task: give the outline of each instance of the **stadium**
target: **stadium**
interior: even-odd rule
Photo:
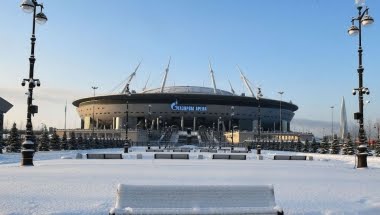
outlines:
[[[135,75],[138,68],[129,76],[124,88],[119,94],[102,95],[79,99],[73,102],[81,119],[81,130],[90,132],[99,136],[108,131],[118,132],[122,135],[126,128],[133,131],[145,131],[150,134],[145,136],[150,140],[154,137],[153,133],[158,132],[158,139],[163,139],[168,128],[174,128],[180,131],[188,131],[190,128],[195,136],[199,130],[204,130],[224,132],[236,131],[257,133],[264,132],[290,132],[290,123],[298,107],[290,102],[262,98],[260,87],[255,94],[248,80],[240,70],[241,78],[247,89],[249,96],[244,94],[236,95],[231,85],[231,92],[216,88],[213,70],[210,65],[211,80],[214,87],[186,86],[165,86],[169,68],[169,64],[165,71],[161,87],[138,92],[129,90],[129,84]],[[165,137],[168,140],[173,141],[173,137]]]

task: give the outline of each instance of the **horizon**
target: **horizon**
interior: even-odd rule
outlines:
[[[294,103],[299,107],[291,123],[291,129],[311,131],[317,136],[325,128],[327,134],[331,127],[331,106],[335,107],[333,111],[334,131],[338,132],[341,97],[345,97],[348,125],[358,125],[353,119],[353,113],[358,111],[358,98],[350,93],[357,87],[357,37],[348,37],[347,30],[351,25],[351,17],[358,13],[353,1],[334,1],[320,0],[298,1],[294,0],[257,2],[237,1],[202,1],[180,2],[169,0],[156,2],[151,0],[139,1],[111,1],[105,8],[103,3],[95,0],[89,9],[87,3],[70,0],[64,4],[54,1],[44,1],[44,12],[50,20],[44,25],[36,25],[36,54],[35,77],[41,79],[41,87],[34,89],[34,104],[39,105],[39,112],[32,119],[35,130],[43,123],[50,127],[63,128],[65,104],[67,100],[67,128],[80,128],[80,118],[72,104],[73,100],[94,95],[91,86],[99,86],[96,95],[105,95],[133,72],[138,62],[142,60],[141,67],[131,84],[131,89],[141,91],[150,75],[149,89],[160,86],[163,72],[171,55],[172,60],[166,86],[180,85],[212,87],[208,65],[210,59],[215,75],[217,89],[229,91],[229,79],[237,94],[246,93],[235,65],[240,66],[247,77],[255,87],[260,86],[265,98],[280,100],[279,91],[284,91],[282,100]],[[25,126],[26,116],[26,88],[21,87],[21,80],[28,76],[32,15],[23,13],[17,2],[5,1],[3,5],[5,10],[0,16],[0,24],[3,28],[0,44],[3,48],[0,52],[2,76],[0,80],[0,96],[15,106],[4,116],[4,128],[10,128],[14,121],[19,126]],[[378,84],[380,63],[375,59],[380,50],[377,40],[380,31],[375,21],[374,26],[363,29],[363,42],[364,86],[370,89],[371,94],[363,99],[368,102],[364,107],[365,126],[372,127],[380,118],[377,112],[380,106],[376,100],[380,88]],[[370,13],[376,21],[380,14],[380,1],[366,1]],[[98,16],[101,12],[108,16]]]

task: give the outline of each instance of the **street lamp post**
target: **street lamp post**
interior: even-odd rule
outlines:
[[[212,133],[212,146],[214,149],[214,138],[215,126],[215,122],[213,122]]]
[[[280,134],[282,134],[282,96],[284,92],[282,91],[278,92],[280,95]]]
[[[27,114],[26,133],[25,140],[22,144],[22,152],[21,150],[22,157],[21,162],[21,166],[33,166],[34,147],[33,136],[33,128],[31,119],[33,114],[38,113],[38,106],[32,104],[33,96],[33,90],[35,86],[39,87],[40,83],[39,79],[34,79],[34,65],[36,60],[34,55],[35,43],[36,39],[35,34],[35,22],[40,24],[44,24],[47,20],[46,15],[42,12],[43,8],[43,4],[39,4],[36,0],[24,0],[21,5],[24,12],[29,13],[33,13],[32,35],[31,38],[31,54],[29,58],[29,64],[30,62],[29,71],[29,78],[22,80],[22,86],[25,86],[26,82],[28,82],[28,91],[27,96],[28,94],[27,103]],[[36,8],[40,6],[40,12],[36,15]]]
[[[331,139],[334,139],[334,131],[333,120],[334,106],[330,106],[331,110]]]
[[[261,140],[261,113],[260,100],[262,96],[263,96],[261,92],[261,88],[257,88],[258,90],[257,94],[256,95],[256,99],[258,103],[258,131],[259,143]]]
[[[126,105],[126,117],[125,132],[126,137],[125,138],[124,149],[124,153],[128,153],[129,144],[128,133],[128,122],[129,104],[127,100]]]
[[[93,99],[92,114],[92,138],[94,138],[94,129],[95,125],[94,110],[95,106],[94,105],[94,101]],[[90,87],[93,89],[93,96],[95,99],[96,92],[95,92],[98,87],[94,86]]]
[[[379,137],[380,133],[379,135],[380,129],[379,123],[378,123],[376,124],[375,124],[374,128],[377,129],[377,139],[380,139],[380,135]]]
[[[363,76],[364,68],[362,64],[362,52],[363,52],[361,40],[362,32],[362,25],[364,26],[372,24],[374,20],[368,13],[369,8],[367,8],[363,11],[362,11],[365,1],[366,0],[355,0],[356,5],[358,10],[358,16],[351,19],[352,26],[348,29],[348,34],[353,36],[358,35],[359,36],[358,47],[358,70],[357,68],[359,82],[359,86],[353,90],[353,95],[356,95],[356,92],[358,92],[359,106],[359,112],[354,114],[354,119],[358,120],[359,124],[359,135],[360,151],[366,151],[365,141],[366,137],[365,136],[364,126],[363,95],[366,94],[368,95],[370,93],[368,88],[363,87]],[[363,153],[358,153],[358,159],[357,168],[367,167],[367,154]],[[355,21],[357,21],[359,27],[355,26]]]
[[[231,130],[232,128],[231,133],[231,141],[232,145],[231,146],[231,150],[233,150],[234,144],[234,138],[233,140],[234,133],[233,118],[235,113],[234,110],[235,109],[234,106],[231,106],[231,115],[230,113],[231,117],[231,128],[232,126]]]

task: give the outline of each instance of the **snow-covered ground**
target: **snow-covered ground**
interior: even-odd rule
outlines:
[[[132,153],[124,154],[124,160],[113,160],[61,159],[61,157],[74,157],[78,152],[84,154],[90,151],[37,152],[35,156],[34,167],[19,167],[20,154],[0,154],[0,214],[53,214],[57,215],[76,214],[108,214],[109,209],[115,205],[116,189],[118,183],[141,184],[206,184],[244,185],[257,184],[274,184],[276,203],[284,209],[285,214],[371,214],[376,215],[380,214],[380,158],[369,157],[368,162],[369,168],[363,169],[354,169],[355,163],[354,156],[331,155],[309,154],[315,157],[313,161],[280,161],[272,160],[274,154],[289,154],[289,152],[263,151],[264,160],[256,160],[256,153],[248,154],[248,160],[239,161],[233,160],[211,160],[211,153],[191,153],[190,160],[153,160],[153,153],[142,152],[142,148],[134,148]],[[103,149],[101,150],[90,150],[91,153],[122,153],[123,149]],[[136,160],[136,153],[142,153],[144,159]],[[204,154],[204,159],[198,160],[198,154]],[[230,197],[226,196],[222,201],[228,201]]]

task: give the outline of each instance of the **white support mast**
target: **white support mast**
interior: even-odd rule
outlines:
[[[247,89],[250,93],[252,97],[256,97],[255,96],[252,89],[251,88],[251,87],[247,79],[238,65],[237,66],[237,67],[241,75],[241,78],[245,85]]]
[[[216,83],[215,84],[214,72],[211,65],[211,61],[209,59],[209,64],[211,79],[213,85],[214,93],[215,94],[217,94]]]
[[[235,92],[231,84],[230,80],[228,80],[231,90],[232,94],[236,95],[235,94]]]
[[[132,74],[126,79],[128,79],[126,84],[124,88],[121,93],[123,94],[128,93],[130,93],[129,87],[130,83],[134,77],[135,75],[136,77],[136,73],[139,68],[141,64],[141,60],[139,63]]]
[[[167,78],[168,73],[171,60],[171,56],[169,59],[169,61],[167,67],[165,70],[165,73],[161,87],[161,88],[160,92],[163,93]]]
[[[149,82],[151,73],[149,73],[148,78],[142,90],[143,91],[145,91],[148,83]]]

